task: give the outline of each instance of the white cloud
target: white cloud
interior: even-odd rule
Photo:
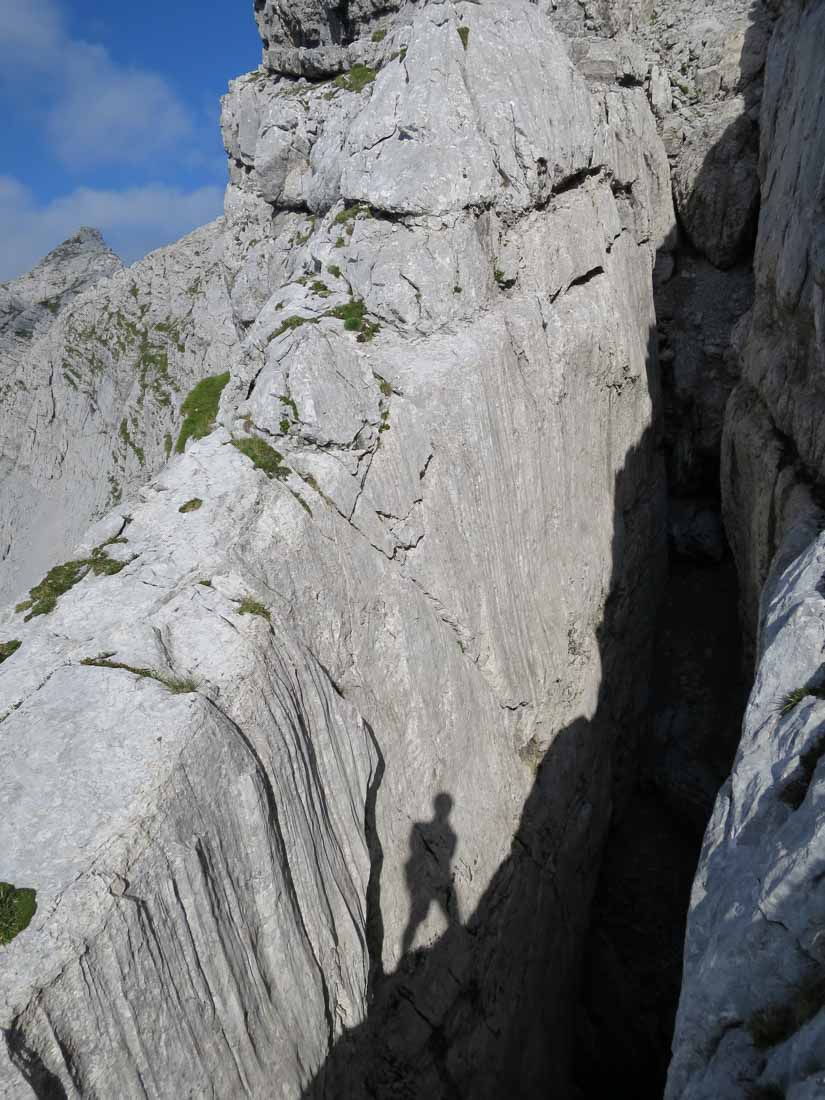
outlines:
[[[112,248],[127,262],[132,262],[153,249],[178,239],[192,229],[211,221],[222,212],[223,188],[208,186],[188,192],[158,184],[113,191],[79,188],[46,204],[38,204],[29,190],[15,177],[0,176],[0,241],[4,242],[0,256],[0,282],[30,270],[39,259],[84,225],[99,228]]]
[[[139,68],[119,66],[103,47],[72,37],[56,0],[0,0],[0,65],[8,91],[22,99],[37,100],[45,114],[46,129],[57,157],[73,169],[103,164],[134,164],[173,149],[179,151],[194,130],[191,114],[165,79],[156,73]]]

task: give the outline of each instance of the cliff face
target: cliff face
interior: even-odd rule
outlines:
[[[742,378],[726,409],[722,473],[725,519],[741,578],[743,620],[755,652],[757,671],[731,780],[722,788],[705,840],[692,899],[685,958],[685,976],[667,1096],[675,1098],[762,1096],[815,1097],[823,1091],[823,947],[821,759],[823,746],[822,671],[822,446],[820,422],[825,344],[823,321],[825,214],[822,167],[825,150],[822,51],[825,35],[825,8],[819,3],[786,4],[769,47],[762,111],[760,170],[762,202],[755,256],[755,303],[736,334]]]
[[[392,5],[353,10],[345,35],[323,7],[263,6],[258,20],[292,62],[267,47],[267,67],[234,83],[223,109],[232,178],[216,262],[241,342],[217,344],[211,327],[192,326],[207,345],[199,374],[229,371],[214,429],[100,522],[72,552],[74,586],[49,601],[60,575],[3,618],[5,635],[23,644],[0,669],[4,877],[38,892],[33,923],[5,949],[0,998],[8,1095],[61,1089],[66,1096],[301,1095],[304,1090],[456,1089],[479,1098],[569,1081],[572,1019],[568,1011],[601,847],[636,732],[646,690],[628,671],[648,650],[663,558],[663,482],[651,424],[655,353],[651,272],[656,244],[672,229],[666,163],[641,91],[616,84],[591,92],[538,8],[515,0],[493,5],[416,4],[392,21]],[[281,74],[322,69],[328,51],[346,49],[367,59],[326,83]],[[110,314],[108,286],[73,307],[62,331]],[[176,401],[139,437],[151,468]],[[168,308],[161,274],[147,300],[146,326]],[[129,271],[116,277],[120,303],[132,296]],[[380,1018],[382,1042],[364,1041]]]
[[[698,856],[668,1098],[815,1097],[821,1077],[817,769],[822,746],[820,432],[823,308],[823,4],[672,3],[427,0],[255,0],[263,65],[232,83],[221,115],[230,175],[224,218],[127,269],[87,230],[0,292],[1,591],[11,605],[0,614],[0,1084],[3,1097],[282,1097],[286,1100],[603,1096],[620,1079],[641,1099],[662,1094],[688,891]],[[734,753],[741,707],[736,572],[747,653],[759,662],[738,755],[698,853],[700,837]]]

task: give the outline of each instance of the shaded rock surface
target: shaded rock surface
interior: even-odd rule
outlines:
[[[822,164],[824,143],[822,44],[825,40],[825,9],[820,3],[786,3],[768,49],[761,117],[760,177],[762,201],[754,262],[755,302],[733,334],[740,380],[726,407],[722,453],[722,483],[725,526],[739,574],[743,628],[756,673],[732,775],[719,796],[706,836],[692,897],[685,956],[685,972],[666,1096],[683,1100],[760,1096],[815,1097],[825,1088],[822,1040],[825,962],[821,946],[822,822],[818,796],[825,715],[821,712],[823,528],[820,414],[823,359],[822,282],[818,251],[824,227]]]

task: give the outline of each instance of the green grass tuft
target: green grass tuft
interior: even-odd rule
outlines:
[[[239,606],[239,614],[250,614],[259,616],[269,621],[271,618],[271,613],[263,604],[247,595],[241,602]]]
[[[286,332],[295,330],[307,324],[317,324],[319,318],[292,316],[283,321],[272,337],[273,340],[280,336]]]
[[[188,439],[200,439],[211,433],[218,410],[221,395],[230,378],[230,374],[227,372],[220,375],[204,378],[192,389],[184,401],[181,410],[185,418],[183,422],[176,446],[177,453],[183,453]]]
[[[182,505],[179,509],[179,513],[186,514],[199,510],[203,506],[203,501],[199,498],[193,498]]]
[[[342,278],[342,271],[339,265],[333,264],[329,264],[326,269],[329,274],[336,278]]]
[[[22,643],[20,640],[11,640],[11,641],[0,643],[0,664],[2,663],[16,652],[20,647]]]
[[[462,42],[465,52],[468,48],[468,44],[470,32],[470,28],[465,26],[460,26],[458,29],[458,34]]]
[[[159,683],[173,694],[191,694],[197,692],[198,688],[197,682],[190,677],[182,678],[170,676],[153,669],[131,666],[125,663],[110,660],[112,654],[102,654],[94,658],[85,658],[80,663],[84,666],[126,671],[138,677],[151,679]]]
[[[800,687],[790,692],[783,698],[780,709],[780,713],[784,716],[791,712],[808,697],[821,699],[825,698],[825,688],[819,687]]]
[[[330,296],[332,292],[322,281],[316,280],[311,285],[311,289],[313,292],[321,297],[326,298]]]
[[[370,322],[366,320],[366,304],[361,300],[353,298],[347,303],[331,310],[327,315],[344,321],[344,326],[347,331],[359,333],[358,340],[362,343],[371,342],[381,330],[381,326],[376,322]]]
[[[32,889],[18,888],[8,882],[0,882],[0,947],[8,944],[19,934],[28,927],[37,909],[36,898],[36,891]]]
[[[283,456],[268,444],[256,436],[238,440],[233,440],[232,444],[244,455],[248,458],[271,479],[285,480],[290,475],[290,468],[284,464]]]
[[[378,43],[382,42],[385,38],[387,34],[387,29],[380,29],[373,32],[371,39],[373,43]]]
[[[352,299],[347,303],[337,307],[330,311],[330,315],[336,318],[344,321],[344,326],[347,331],[359,332],[364,324],[366,309],[365,303],[361,300],[356,299]]]
[[[356,64],[346,73],[342,74],[335,79],[334,84],[338,87],[357,94],[361,93],[366,87],[376,79],[377,72],[368,66],[361,64]]]
[[[118,574],[128,563],[111,558],[105,551],[106,546],[127,542],[121,538],[114,538],[93,549],[89,558],[70,561],[54,567],[49,571],[42,581],[30,590],[29,599],[15,606],[16,613],[29,612],[24,618],[27,622],[34,617],[47,614],[54,610],[60,597],[72,588],[91,572],[96,576],[112,576]]]

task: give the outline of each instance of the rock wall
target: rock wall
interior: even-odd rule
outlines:
[[[666,1096],[686,1100],[763,1096],[812,1097],[821,1095],[825,1081],[822,1047],[824,959],[821,946],[821,811],[818,800],[823,722],[820,699],[822,688],[822,459],[819,427],[824,359],[822,242],[825,231],[822,166],[825,153],[822,52],[825,41],[825,9],[821,3],[786,2],[769,46],[761,118],[760,178],[762,201],[754,265],[756,301],[734,336],[741,379],[726,407],[722,459],[724,520],[740,576],[743,621],[757,669],[732,776],[720,794],[705,839],[692,899],[685,955],[685,975]]]
[[[216,427],[91,529],[73,555],[87,565],[51,607],[3,613],[2,634],[22,645],[0,666],[0,848],[6,880],[38,891],[35,919],[2,953],[0,1079],[8,1095],[131,1096],[471,1095],[476,1098],[572,1090],[572,1013],[584,931],[612,803],[626,792],[647,684],[631,672],[647,659],[664,558],[664,485],[653,425],[656,355],[651,273],[656,244],[671,233],[666,165],[639,87],[587,87],[540,8],[511,0],[491,5],[437,3],[363,6],[343,31],[322,5],[258,4],[267,67],[234,83],[223,109],[232,180],[220,245],[233,326],[245,334],[220,360],[230,372]],[[368,58],[325,82],[295,77],[341,64],[344,49]],[[110,299],[94,291],[83,303],[91,324]]]

